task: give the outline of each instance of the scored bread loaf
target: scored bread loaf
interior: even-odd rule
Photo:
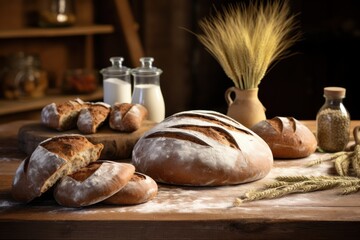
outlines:
[[[96,161],[99,157],[103,148],[103,144],[93,144],[87,140],[84,136],[73,134],[75,135],[64,135],[48,139],[40,143],[33,153],[22,162],[17,169],[13,180],[11,192],[14,199],[21,202],[28,202],[40,196],[57,182],[61,178],[66,175],[74,173],[91,162]]]
[[[98,103],[88,103],[88,107],[86,108],[81,109],[81,110],[78,116],[77,123],[77,127],[80,132],[84,134],[91,134],[96,133],[97,129],[106,121],[110,112],[110,105],[100,102],[96,102]]]
[[[77,120],[80,110],[87,107],[87,103],[85,103],[80,99],[74,99],[76,100],[71,100],[58,104],[52,103],[47,105],[42,109],[41,114],[41,122],[45,125],[51,128],[55,129],[59,131],[63,131],[71,129],[76,128]]]
[[[142,104],[120,103],[115,103],[111,109],[109,120],[109,124],[112,129],[124,132],[131,132],[135,131],[140,128],[143,121],[147,118],[148,112],[146,108]]]
[[[129,181],[135,172],[135,168],[132,164],[107,161],[103,161],[99,160],[99,161],[91,163],[87,166],[72,174],[64,177],[56,184],[54,191],[54,198],[59,204],[68,207],[79,207],[88,206],[102,201],[105,199],[110,197],[124,187]]]
[[[217,112],[196,110],[181,112],[173,115],[167,118],[145,133],[138,141],[133,149],[132,162],[138,171],[150,176],[156,181],[160,182],[180,185],[203,186],[214,186],[236,184],[248,182],[260,179],[266,176],[272,167],[273,161],[273,157],[270,149],[266,142],[250,130],[231,118]]]
[[[119,191],[110,197],[104,200],[103,202],[108,204],[129,205],[139,204],[144,203],[152,199],[157,195],[158,189],[157,183],[150,177],[144,174],[137,172],[135,172],[129,182]]]
[[[315,152],[317,147],[317,141],[315,135],[311,132],[309,128],[294,118],[292,117],[275,117],[275,118],[264,120],[254,125],[251,129],[262,138],[269,146],[272,151],[274,158],[301,158],[306,157]]]

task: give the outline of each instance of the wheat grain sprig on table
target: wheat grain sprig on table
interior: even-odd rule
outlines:
[[[199,40],[214,57],[219,63],[229,78],[233,81],[235,86],[241,89],[246,89],[257,88],[272,63],[286,56],[291,45],[299,39],[300,34],[293,31],[297,28],[297,23],[294,15],[290,15],[290,9],[287,1],[273,1],[275,2],[265,4],[261,2],[251,3],[247,6],[239,4],[237,5],[230,5],[221,12],[217,10],[217,15],[204,19],[198,22],[203,34],[196,34]]]

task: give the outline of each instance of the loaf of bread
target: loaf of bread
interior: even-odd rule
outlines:
[[[272,168],[273,160],[272,152],[266,142],[253,132],[231,118],[218,112],[197,110],[177,113],[167,118],[145,133],[136,144],[133,150],[132,161],[138,171],[148,175],[158,182],[180,185],[201,186],[213,186],[237,184],[258,180],[266,176]]]
[[[112,106],[110,114],[109,124],[112,129],[124,132],[131,132],[135,131],[140,128],[143,121],[147,118],[148,112],[146,108],[142,105],[138,104],[124,103],[116,103]]]
[[[158,191],[158,186],[156,182],[150,177],[144,174],[139,173],[135,172],[129,182],[119,191],[112,196],[104,200],[103,202],[108,204],[129,205],[139,204],[144,203],[152,199],[157,195]]]
[[[58,180],[66,175],[71,174],[77,171],[81,168],[98,159],[103,148],[103,144],[93,144],[87,140],[84,136],[73,134],[75,135],[64,135],[48,139],[40,143],[33,153],[20,164],[16,171],[13,181],[11,193],[14,199],[21,202],[28,202],[40,196],[56,183]]]
[[[62,178],[60,180],[56,185],[54,191],[54,198],[60,205],[68,207],[79,207],[88,206],[103,201],[103,200],[112,196],[127,184],[135,172],[135,168],[132,164],[107,161],[100,161],[91,163],[77,172]]]
[[[51,128],[55,129],[59,131],[63,131],[71,129],[76,128],[77,120],[80,110],[87,107],[87,104],[80,99],[76,99],[74,100],[70,100],[63,103],[59,104],[52,103],[47,105],[42,109],[41,114],[41,122],[45,125]]]
[[[100,102],[96,102],[98,103],[88,103],[88,107],[81,109],[81,110],[78,116],[77,123],[77,127],[80,132],[84,134],[91,134],[96,133],[98,128],[106,121],[110,112],[110,105]]]
[[[254,125],[251,129],[262,138],[269,146],[272,151],[274,158],[290,158],[290,159],[306,157],[315,152],[317,147],[317,141],[315,135],[311,132],[309,128],[294,118],[292,117],[275,117],[275,118],[264,120]]]

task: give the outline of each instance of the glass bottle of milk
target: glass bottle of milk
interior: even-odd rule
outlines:
[[[134,88],[132,98],[132,103],[136,103],[141,104],[147,108],[148,112],[148,119],[156,122],[160,122],[164,119],[165,115],[165,105],[163,97],[160,86],[160,75],[162,72],[162,70],[153,66],[152,65],[154,59],[150,57],[139,58],[142,66],[131,70],[131,74],[133,75],[134,83]]]
[[[125,58],[119,57],[111,57],[110,60],[112,66],[103,69],[99,72],[103,75],[103,80],[104,102],[113,106],[115,102],[121,103],[131,103],[131,82],[130,69],[121,65]]]

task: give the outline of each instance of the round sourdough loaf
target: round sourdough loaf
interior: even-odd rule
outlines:
[[[135,167],[131,164],[108,161],[99,161],[91,163],[87,166],[72,174],[61,178],[54,188],[54,198],[59,204],[68,207],[77,207],[88,206],[100,202],[116,193],[117,192],[126,185],[133,175],[135,171]]]
[[[309,128],[294,118],[292,117],[276,117],[271,119],[262,121],[254,125],[251,129],[262,138],[269,146],[272,151],[274,158],[289,158],[293,159],[306,157],[315,152],[317,147],[317,141],[315,135],[311,132]]]
[[[119,191],[109,198],[104,200],[104,203],[110,204],[129,205],[139,204],[144,203],[152,199],[157,195],[158,189],[157,183],[150,177],[144,174],[139,173],[135,172],[129,182]]]
[[[25,159],[19,166],[16,171],[14,176],[11,193],[15,200],[23,202],[28,202],[39,196],[51,187],[62,177],[68,174],[74,173],[91,162],[95,161],[99,158],[104,144],[93,144],[87,140],[84,136],[73,134],[68,135],[63,135],[47,139],[41,142],[30,156]]]
[[[158,182],[180,185],[201,186],[214,186],[236,184],[248,182],[260,179],[267,175],[271,169],[273,162],[272,152],[266,142],[250,130],[231,118],[218,112],[196,110],[177,113],[169,117],[144,134],[133,148],[132,162],[138,171],[148,175]]]

